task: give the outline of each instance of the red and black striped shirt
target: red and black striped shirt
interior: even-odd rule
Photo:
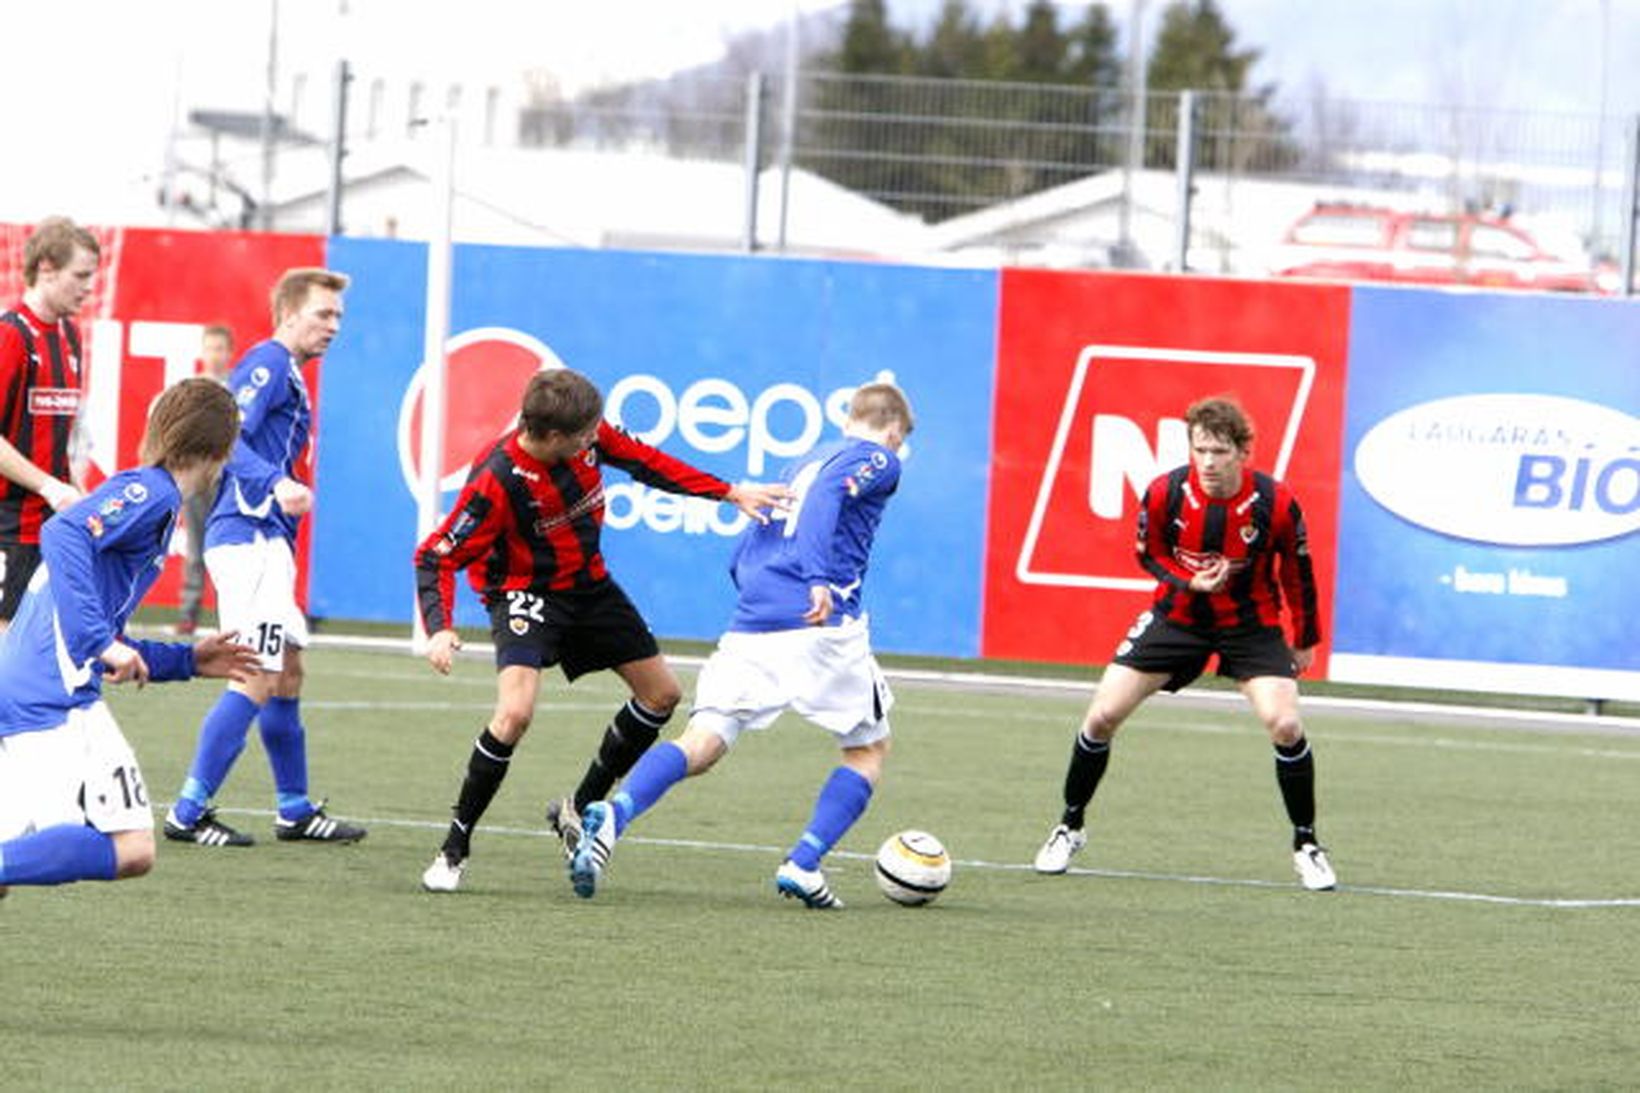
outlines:
[[[1158,580],[1154,600],[1155,610],[1176,624],[1199,630],[1280,626],[1284,596],[1291,622],[1293,647],[1304,650],[1320,642],[1319,604],[1304,520],[1298,501],[1284,484],[1261,472],[1245,472],[1240,490],[1231,498],[1219,499],[1209,496],[1188,464],[1159,477],[1146,490],[1139,516],[1137,551],[1141,565]],[[1220,556],[1230,560],[1230,578],[1221,591],[1212,593],[1190,591],[1190,579]]]
[[[599,542],[605,510],[602,466],[616,466],[642,483],[673,493],[721,499],[731,490],[730,484],[664,453],[605,422],[600,421],[595,445],[568,459],[543,464],[523,449],[516,430],[499,439],[473,468],[449,516],[418,548],[415,556],[419,608],[428,634],[452,627],[456,571],[466,569],[472,586],[488,605],[506,591],[584,589],[608,578]]]
[[[66,483],[72,481],[70,467],[70,440],[81,402],[82,361],[78,331],[68,317],[49,324],[21,302],[14,309],[0,314],[0,434],[38,468]],[[0,542],[38,543],[40,527],[53,512],[42,496],[0,475]]]

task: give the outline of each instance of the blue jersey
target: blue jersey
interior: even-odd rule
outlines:
[[[769,524],[753,524],[739,540],[732,563],[732,575],[738,591],[737,605],[729,630],[759,632],[804,628],[812,586],[827,585],[832,589],[834,611],[828,625],[862,614],[861,593],[874,537],[887,502],[900,481],[900,461],[894,452],[873,441],[848,437],[818,447],[786,470],[782,477],[796,495],[789,510],[776,513]]]
[[[103,665],[97,658],[117,636],[161,571],[182,497],[169,473],[155,466],[117,473],[88,496],[47,521],[41,531],[41,560],[9,630],[0,636],[0,736],[59,727],[70,709],[90,706],[101,697]],[[190,645],[122,639],[142,655],[154,681],[191,678],[195,671]]]
[[[227,385],[234,394],[241,413],[241,433],[223,475],[221,490],[207,526],[205,546],[252,542],[259,534],[267,539],[279,534],[294,543],[298,518],[284,514],[273,497],[273,485],[289,476],[309,441],[312,421],[311,400],[297,360],[283,344],[269,338],[248,350],[228,377]]]

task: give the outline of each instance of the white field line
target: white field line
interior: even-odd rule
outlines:
[[[1479,720],[1498,726],[1508,724],[1548,726],[1574,730],[1615,730],[1640,734],[1640,719],[1602,715],[1361,698],[1307,695],[1301,700],[1306,708],[1410,717],[1448,718],[1462,721]],[[950,672],[885,667],[884,671],[891,681],[966,689],[1001,691],[1017,689],[1077,696],[1084,702],[1092,696],[1095,681],[1007,675],[979,672]],[[313,645],[413,654],[408,639],[342,635],[314,635]],[[1179,695],[1159,694],[1154,701],[1160,708],[1172,704],[1240,705],[1246,701],[1235,691],[1197,689]],[[477,642],[464,644],[461,656],[493,658],[493,645]],[[679,667],[698,668],[705,660],[700,656],[667,654],[668,660]]]
[[[1316,893],[1317,899],[1343,894],[1457,902],[1498,906],[1535,907],[1558,909],[1592,909],[1640,907],[1640,897],[1586,898],[1522,897],[1473,892],[1397,888],[1380,886],[1340,884],[1335,893]],[[1109,869],[1071,868],[1067,875],[1207,886],[1294,891],[1295,883],[1261,879]],[[634,844],[704,852],[757,854],[772,857],[783,854],[786,848],[758,844],[658,838],[628,835],[623,840]],[[434,832],[446,831],[448,822],[399,818],[346,816],[350,820],[364,825]],[[1003,863],[972,859],[956,859],[953,864],[962,869],[1007,872],[1033,872],[1029,863]],[[484,835],[535,838],[554,838],[548,830],[484,825]],[[266,809],[218,808],[222,814],[271,819],[276,813]],[[863,861],[872,861],[872,854],[833,850],[831,857]],[[162,815],[170,803],[155,803],[155,811]]]

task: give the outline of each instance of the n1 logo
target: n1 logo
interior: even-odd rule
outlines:
[[[1057,426],[1015,567],[1015,577],[1024,584],[1148,591],[1155,582],[1137,570],[1133,549],[1138,502],[1150,480],[1189,459],[1188,431],[1182,416],[1191,402],[1217,395],[1232,395],[1252,418],[1260,438],[1258,465],[1283,478],[1294,448],[1316,372],[1315,360],[1306,356],[1093,345],[1083,349],[1060,407]]]

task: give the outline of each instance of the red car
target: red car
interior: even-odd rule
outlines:
[[[1348,204],[1319,204],[1296,221],[1285,235],[1271,271],[1274,275],[1569,292],[1616,292],[1618,278],[1614,268],[1591,270],[1586,265],[1554,257],[1507,217],[1490,214],[1427,214]]]

